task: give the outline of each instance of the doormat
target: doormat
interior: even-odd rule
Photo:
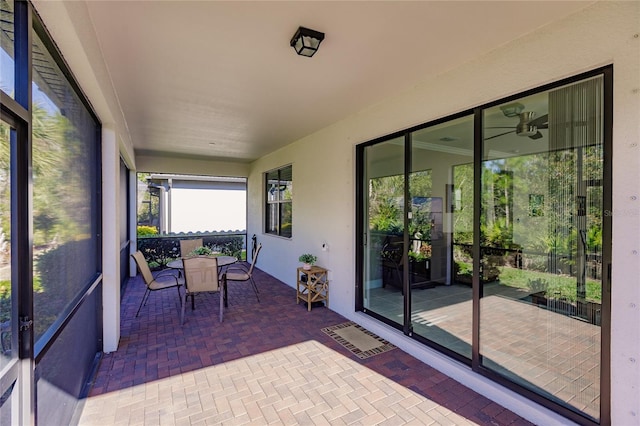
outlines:
[[[320,329],[362,360],[370,357],[396,348],[396,346],[383,339],[350,320],[349,322],[344,323],[329,327]]]

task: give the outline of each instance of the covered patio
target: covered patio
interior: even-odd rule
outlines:
[[[613,0],[493,2],[365,2],[0,0],[0,193],[0,317],[3,345],[0,361],[0,424],[438,424],[640,425],[640,294],[638,290],[640,141],[640,2]],[[248,283],[234,285],[223,324],[217,321],[218,295],[202,296],[182,327],[176,293],[154,294],[135,318],[145,288],[130,256],[144,245],[137,208],[138,174],[168,177],[162,191],[176,183],[177,175],[243,182],[246,194],[244,241],[258,241],[263,248],[256,264],[260,303]],[[331,305],[311,309],[295,304],[301,255],[309,253],[328,274]],[[397,348],[361,360],[322,330],[351,320]],[[303,27],[322,33],[322,44],[313,58],[298,55],[294,34]],[[394,280],[389,282],[383,252],[387,235],[403,239]],[[213,211],[230,211],[223,201],[209,208],[200,199],[195,207],[213,221]],[[173,230],[168,216],[164,228],[158,214],[159,234]]]
[[[78,411],[78,423],[82,425],[115,424],[371,424],[435,424],[526,425],[531,423],[397,348],[362,360],[320,330],[349,320],[326,307],[314,307],[309,313],[304,304],[294,304],[296,290],[259,269],[254,275],[262,298],[258,304],[249,283],[234,283],[229,285],[229,304],[222,323],[218,323],[218,295],[205,295],[196,300],[196,311],[187,310],[185,326],[180,327],[177,297],[174,292],[153,293],[137,319],[134,314],[145,289],[140,275],[130,279],[122,301],[122,332],[119,350],[103,356],[90,392]]]

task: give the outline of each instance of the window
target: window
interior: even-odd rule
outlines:
[[[284,167],[265,173],[265,187],[266,193],[265,200],[265,233],[272,234],[288,238],[292,237],[292,190],[293,186],[292,171],[292,166],[289,165]]]

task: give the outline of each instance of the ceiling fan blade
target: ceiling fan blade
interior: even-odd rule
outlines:
[[[542,133],[540,131],[536,131],[538,132],[531,136],[528,137],[535,140],[538,139],[539,139],[543,137]]]
[[[512,131],[502,133],[488,137],[485,137],[484,140],[486,141],[495,138],[512,133],[515,133],[515,130],[510,130]]]
[[[547,129],[548,127],[548,113],[537,118],[530,120],[528,123],[529,126],[535,126],[540,129]]]

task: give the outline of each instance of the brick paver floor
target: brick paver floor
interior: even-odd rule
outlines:
[[[258,269],[255,274],[260,292],[260,304],[247,283],[230,283],[229,308],[225,310],[223,323],[218,322],[218,295],[201,295],[197,298],[195,312],[187,308],[185,325],[180,327],[177,295],[170,291],[153,293],[137,319],[135,313],[145,288],[138,276],[130,281],[122,301],[122,326],[119,350],[103,356],[89,396],[85,401],[79,420],[80,425],[188,424],[259,425],[269,424],[438,425],[530,425],[524,419],[398,349],[360,360],[320,330],[348,320],[325,307],[317,307],[308,313],[305,305],[295,305],[295,290]]]

